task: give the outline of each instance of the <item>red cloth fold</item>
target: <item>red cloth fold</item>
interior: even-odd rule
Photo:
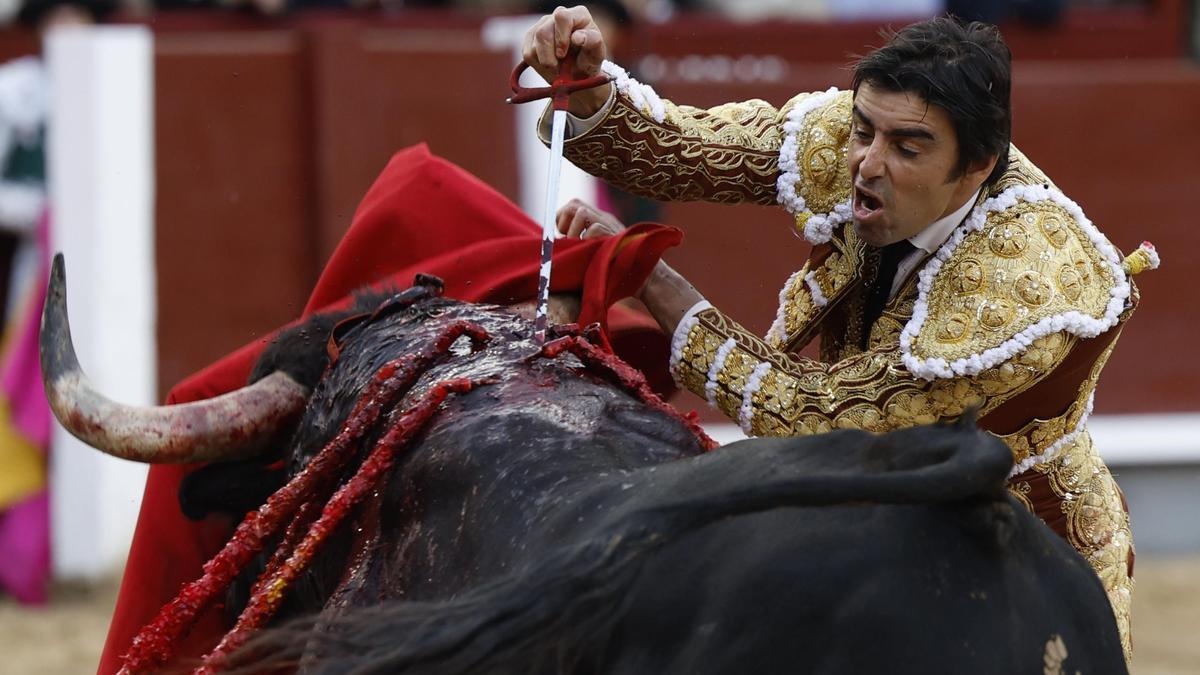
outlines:
[[[447,296],[467,301],[508,304],[532,299],[536,293],[540,228],[503,196],[462,169],[429,153],[424,144],[397,152],[361,202],[350,227],[325,268],[299,320],[312,313],[349,304],[351,292],[367,284],[407,288],[419,271],[444,278]],[[117,671],[133,637],[184,584],[202,575],[201,565],[219,550],[232,531],[230,524],[214,517],[200,522],[187,520],[178,509],[177,490],[182,477],[195,467],[162,465],[150,469],[141,509],[116,606],[98,672],[104,674]],[[601,323],[618,354],[645,372],[660,392],[672,386],[666,369],[669,339],[648,316],[611,305],[638,290],[665,250],[683,239],[678,229],[641,223],[615,238],[556,241],[551,291],[582,293],[581,324]],[[270,340],[269,335],[243,347],[181,382],[169,393],[168,404],[207,399],[243,386],[256,359]],[[197,655],[212,645],[224,630],[217,612],[209,610],[178,653]]]

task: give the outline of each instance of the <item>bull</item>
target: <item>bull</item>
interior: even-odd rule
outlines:
[[[437,279],[422,277],[406,291],[365,291],[347,311],[319,315],[280,334],[259,360],[247,388],[209,401],[141,410],[113,402],[87,383],[71,345],[61,256],[55,261],[43,324],[43,371],[53,412],[72,433],[105,452],[143,461],[213,462],[190,476],[180,493],[182,507],[196,516],[227,511],[243,521],[228,545],[131,646],[126,670],[155,670],[171,659],[171,645],[219,594],[228,592],[231,629],[198,671],[342,673],[745,673],[812,672],[1126,673],[1117,631],[1102,587],[1084,559],[1006,493],[1011,451],[966,420],[875,435],[849,429],[809,438],[743,440],[716,450],[694,423],[651,396],[637,374],[589,341],[587,331],[560,329],[544,348],[532,343],[530,321],[504,307],[468,304],[442,297]]]

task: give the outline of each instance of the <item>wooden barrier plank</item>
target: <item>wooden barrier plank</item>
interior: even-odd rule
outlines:
[[[316,275],[310,116],[302,41],[294,31],[243,33],[170,33],[156,36],[157,263],[159,274],[160,389],[163,393],[183,377],[253,338],[299,315]]]

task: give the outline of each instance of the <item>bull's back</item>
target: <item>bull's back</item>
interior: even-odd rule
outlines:
[[[636,599],[608,643],[593,653],[601,672],[622,673],[924,673],[1038,673],[1064,650],[1067,656],[1062,672],[1121,673],[1127,672],[1108,602],[1096,576],[1075,551],[1007,496],[1001,500],[923,505],[868,505],[782,509],[731,518],[691,532],[667,546],[647,562],[634,591]],[[997,510],[1003,511],[1004,542],[981,530],[980,524],[995,520]]]
[[[380,552],[375,557],[381,587],[364,596],[366,602],[377,602],[379,597],[418,600],[441,600],[518,569],[562,545],[607,513],[608,499],[589,503],[597,485],[617,483],[623,475],[702,452],[694,435],[678,420],[654,411],[618,388],[562,367],[505,377],[502,381],[450,401],[390,478],[388,488],[382,491]]]

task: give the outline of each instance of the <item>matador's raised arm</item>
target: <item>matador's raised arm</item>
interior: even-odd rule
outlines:
[[[651,88],[630,78],[622,68],[606,61],[603,68],[614,80],[614,95],[594,125],[565,142],[565,157],[582,169],[632,193],[659,200],[683,201],[702,200],[724,203],[777,203],[781,171],[780,152],[786,138],[785,126],[795,110],[808,99],[821,94],[801,94],[779,108],[759,99],[703,109],[675,104],[659,97]],[[844,139],[830,139],[833,146],[844,147]],[[845,173],[845,167],[830,166],[831,171]]]

